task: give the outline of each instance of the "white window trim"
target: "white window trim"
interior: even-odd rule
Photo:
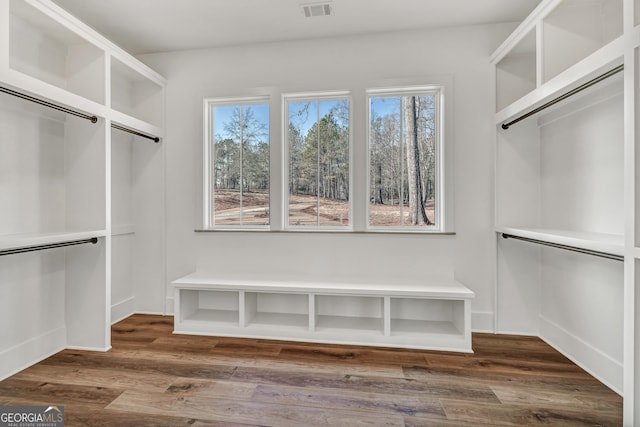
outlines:
[[[243,97],[204,98],[203,103],[203,174],[204,178],[203,187],[203,229],[208,230],[216,230],[241,231],[245,230],[258,231],[262,230],[267,231],[271,229],[271,216],[268,225],[215,225],[215,204],[212,189],[212,167],[214,154],[211,146],[212,128],[214,122],[212,106],[230,105],[228,106],[239,105],[266,104],[270,106],[270,96]],[[270,182],[269,199],[271,204],[271,184]],[[271,141],[268,142],[271,150]],[[271,117],[271,110],[268,115]],[[269,211],[272,211],[271,206]]]
[[[283,208],[282,206],[282,226],[284,231],[307,232],[321,232],[325,233],[338,232],[354,232],[354,199],[353,195],[354,185],[354,155],[353,132],[353,97],[351,91],[323,91],[321,92],[315,92],[293,93],[282,94],[282,151],[283,155],[282,160],[283,167],[282,182]],[[289,181],[288,183],[289,171],[288,122],[289,118],[288,102],[299,102],[325,100],[338,100],[341,99],[348,100],[349,104],[349,226],[341,226],[327,225],[323,226],[297,225],[289,225]]]
[[[445,191],[445,103],[445,85],[427,85],[425,86],[405,86],[393,88],[379,88],[366,90],[366,165],[366,195],[367,199],[365,228],[366,232],[377,233],[408,233],[431,234],[440,234],[447,230],[445,222],[445,200],[447,199]],[[370,146],[371,98],[386,96],[400,96],[433,93],[438,93],[438,101],[437,112],[438,116],[436,170],[437,206],[435,213],[436,226],[423,226],[419,227],[407,226],[371,226],[369,222],[370,216],[370,206],[369,199],[371,192],[370,165],[371,161]]]

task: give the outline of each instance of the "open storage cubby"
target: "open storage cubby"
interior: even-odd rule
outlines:
[[[24,0],[10,0],[9,57],[9,65],[12,69],[101,104],[105,103],[105,52],[71,30],[32,6]]]
[[[359,296],[355,296],[315,295],[315,311],[316,315],[315,328],[316,332],[325,332],[338,329],[344,333],[363,334],[377,334],[382,335],[384,332],[384,299],[381,297]]]
[[[156,126],[162,126],[163,122],[163,86],[153,81],[114,57],[111,57],[111,108],[125,114]]]
[[[225,291],[193,290],[183,290],[180,295],[180,309],[179,314],[181,322],[205,322],[209,324],[221,324],[225,326],[239,326],[240,316],[239,292]]]
[[[443,334],[463,337],[465,328],[464,321],[464,300],[439,300],[408,298],[390,298],[390,336],[399,336],[410,335],[421,336],[425,334]]]
[[[623,0],[564,0],[542,20],[543,82],[548,81],[623,34]]]
[[[512,50],[507,53],[496,65],[496,107],[498,111],[504,108],[536,88],[537,84],[536,57],[536,35],[535,30],[532,30],[521,39]]]
[[[302,294],[268,293],[258,292],[244,292],[245,316],[245,325],[247,328],[268,326],[287,329],[300,329],[305,331],[309,329],[309,300],[308,295]]]

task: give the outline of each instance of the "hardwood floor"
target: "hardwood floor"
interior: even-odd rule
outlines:
[[[528,337],[473,334],[474,354],[467,354],[281,342],[261,340],[172,335],[172,317],[136,315],[112,326],[113,349],[106,353],[65,350],[5,380],[0,383],[0,405],[65,405],[66,426],[158,427],[163,426],[357,426],[497,426],[548,425],[571,426],[585,425],[616,426],[622,424],[622,399],[539,339]]]

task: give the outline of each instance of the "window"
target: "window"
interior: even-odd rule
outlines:
[[[350,102],[347,94],[326,94],[322,96],[285,96],[286,173],[287,195],[285,228],[333,228],[335,229],[351,227],[350,182]]]
[[[442,148],[441,125],[441,100],[442,90],[438,87],[431,88],[390,91],[370,91],[368,96],[369,112],[369,188],[368,229],[441,230],[440,160]]]
[[[269,107],[267,98],[222,100],[214,99],[205,100],[205,122],[206,131],[205,154],[206,161],[205,170],[206,175],[205,188],[205,227],[210,228],[268,228],[270,222],[269,211],[269,192],[270,188],[269,163],[270,154],[269,133]]]

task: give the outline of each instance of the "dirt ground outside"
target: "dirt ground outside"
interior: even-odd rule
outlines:
[[[216,215],[215,216],[215,225],[239,225],[242,217],[242,224],[251,225],[269,225],[269,196],[267,192],[245,192],[242,196],[242,216],[241,212],[241,197],[239,191],[217,190],[214,201]],[[323,225],[349,225],[349,201],[330,199],[304,195],[290,195],[289,202],[289,225]],[[397,203],[393,205],[370,203],[369,209],[371,221],[370,226],[400,226],[401,208]],[[434,222],[434,201],[430,200],[426,207],[426,212],[429,219]],[[408,218],[408,205],[406,204],[402,207],[405,224]]]

